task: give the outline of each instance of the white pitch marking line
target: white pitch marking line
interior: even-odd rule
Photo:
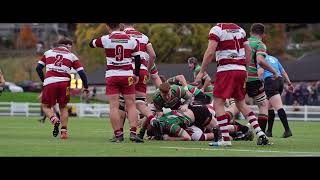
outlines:
[[[161,147],[159,148],[166,149],[174,149],[191,150],[198,150],[215,151],[228,151],[245,152],[259,152],[276,153],[280,153],[297,154],[308,154],[311,156],[320,156],[320,152],[297,152],[279,151],[261,150],[257,150],[239,149],[226,149],[204,148],[200,148],[196,147],[192,148],[180,147]],[[311,153],[312,155],[310,155]]]

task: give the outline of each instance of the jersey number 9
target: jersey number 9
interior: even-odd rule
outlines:
[[[117,45],[115,48],[115,57],[117,61],[122,61],[124,57],[124,50],[122,45]]]

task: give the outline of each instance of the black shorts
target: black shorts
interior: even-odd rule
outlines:
[[[258,80],[254,81],[248,82],[246,84],[246,91],[249,97],[253,98],[253,97],[257,96],[262,93],[264,92],[264,87],[262,81]]]
[[[210,104],[211,102],[211,98],[202,92],[201,92],[195,96],[194,97],[194,101],[200,102],[202,104]]]
[[[264,83],[265,89],[266,94],[268,99],[275,95],[279,94],[281,95],[283,91],[284,86],[284,82],[283,78],[280,77],[276,79],[275,80],[270,77],[271,78],[266,78]]]
[[[208,109],[206,105],[197,105],[189,104],[188,108],[193,112],[195,119],[194,125],[202,129],[203,127],[207,126],[210,122],[212,118],[212,114],[211,113]]]

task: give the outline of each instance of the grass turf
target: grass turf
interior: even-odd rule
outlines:
[[[283,132],[281,122],[276,120],[273,134],[274,138],[270,138],[274,145],[262,147],[256,145],[256,139],[253,141],[233,141],[233,147],[212,147],[208,146],[208,142],[178,142],[150,141],[146,140],[144,144],[137,144],[129,141],[128,134],[128,127],[125,128],[125,142],[116,144],[107,141],[112,135],[112,129],[109,120],[100,118],[70,118],[69,125],[69,131],[70,137],[67,141],[52,137],[52,127],[48,120],[44,124],[40,124],[35,117],[0,117],[0,156],[5,157],[23,157],[44,156],[57,157],[64,156],[79,157],[122,156],[136,156],[140,157],[145,156],[185,157],[220,156],[242,156],[246,157],[251,156],[257,157],[266,156],[320,156],[320,148],[319,135],[320,122],[315,122],[289,121],[294,136],[286,139],[280,138]]]

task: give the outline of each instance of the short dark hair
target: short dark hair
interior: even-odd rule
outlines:
[[[261,23],[254,23],[253,25],[252,23],[251,29],[251,33],[258,34],[259,35],[263,35],[265,31],[265,26]]]
[[[191,64],[196,64],[197,66],[198,62],[197,58],[193,57],[189,57],[191,58],[188,58],[188,63],[190,64],[193,63]]]
[[[70,39],[66,37],[62,37],[64,38],[60,38],[55,44],[60,45],[71,45],[72,46],[73,45],[73,41]]]
[[[116,29],[120,28],[120,23],[106,23],[109,28],[113,30]]]

